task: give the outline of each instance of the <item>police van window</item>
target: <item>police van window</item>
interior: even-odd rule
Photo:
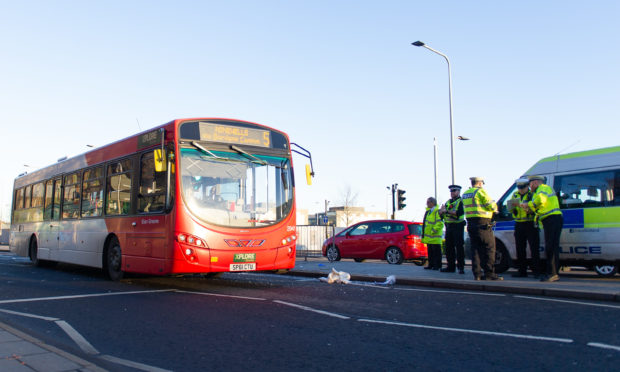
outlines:
[[[602,172],[596,172],[559,176],[555,177],[554,188],[559,198],[560,209],[584,208],[608,206],[616,204],[617,197],[614,195],[618,189],[616,181],[618,171],[604,171]]]
[[[512,219],[513,217],[511,211],[509,211],[507,206],[508,200],[512,199],[513,193],[517,192],[517,188],[516,184],[513,184],[513,185],[503,196],[499,201],[497,204],[498,204],[498,209],[499,217],[503,219]]]

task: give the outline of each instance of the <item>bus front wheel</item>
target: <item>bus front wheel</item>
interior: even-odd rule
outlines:
[[[117,239],[113,238],[110,242],[106,251],[105,259],[104,272],[109,279],[113,281],[118,281],[123,278],[122,263],[122,254],[121,247]]]

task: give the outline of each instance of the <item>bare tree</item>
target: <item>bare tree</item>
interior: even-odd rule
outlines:
[[[355,204],[357,203],[358,193],[353,191],[350,185],[347,185],[342,192],[341,197],[341,202],[343,209],[343,217],[345,224],[345,226],[349,226],[352,219],[353,214],[355,210]]]

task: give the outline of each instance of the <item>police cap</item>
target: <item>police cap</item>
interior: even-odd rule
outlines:
[[[534,181],[540,181],[544,182],[545,181],[545,177],[540,175],[533,175],[528,177],[529,182]]]
[[[450,191],[459,191],[463,188],[459,185],[450,185],[449,188]]]

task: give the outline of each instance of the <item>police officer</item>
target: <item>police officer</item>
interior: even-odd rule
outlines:
[[[428,252],[428,266],[424,267],[424,269],[440,270],[442,263],[442,255],[441,250],[443,226],[443,222],[439,214],[439,210],[436,199],[432,197],[429,197],[426,202],[427,208],[423,220],[423,228],[422,243],[427,244]]]
[[[536,214],[536,220],[543,225],[545,244],[545,249],[547,264],[546,276],[541,279],[541,281],[552,282],[559,280],[559,245],[563,224],[563,218],[559,206],[558,198],[554,190],[549,186],[544,184],[545,178],[539,175],[529,176],[529,182],[533,197],[529,202],[521,204],[522,208],[528,208]]]
[[[503,278],[495,274],[494,270],[495,252],[495,240],[493,230],[492,218],[497,209],[496,204],[482,187],[484,183],[484,179],[480,177],[470,177],[472,187],[465,192],[462,197],[466,220],[467,220],[467,230],[471,241],[472,261],[472,269],[475,280],[503,280]],[[484,270],[484,276],[481,274]]]
[[[534,221],[535,214],[528,208],[521,207],[521,204],[525,204],[532,200],[533,193],[529,189],[529,180],[525,178],[516,179],[517,190],[512,196],[514,208],[512,211],[515,223],[515,228],[514,233],[516,248],[518,273],[513,274],[514,277],[527,277],[527,253],[526,248],[529,242],[532,271],[535,277],[539,277],[540,264],[539,243],[539,230]]]
[[[449,185],[451,195],[451,199],[446,202],[440,210],[440,214],[444,221],[446,226],[445,245],[445,251],[447,262],[447,267],[442,269],[441,272],[455,272],[455,261],[460,274],[464,274],[464,234],[465,220],[463,204],[460,196],[461,186],[457,185]]]

